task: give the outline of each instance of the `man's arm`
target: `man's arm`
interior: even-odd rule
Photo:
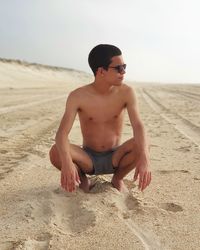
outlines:
[[[78,108],[77,105],[77,100],[75,92],[71,92],[68,97],[66,104],[66,108],[58,130],[56,134],[56,144],[59,154],[61,161],[61,186],[67,191],[71,192],[75,190],[77,182],[78,183],[80,183],[78,172],[74,164],[73,163],[72,158],[70,152],[70,144],[68,139],[68,135],[71,129],[77,113]]]
[[[127,96],[127,109],[129,117],[133,130],[135,143],[136,143],[137,150],[136,155],[137,153],[137,160],[134,178],[134,180],[137,180],[139,174],[139,187],[142,191],[143,190],[150,184],[151,180],[150,164],[149,155],[149,147],[146,136],[144,127],[140,117],[137,103],[137,99],[135,93],[131,87],[129,87],[128,86],[126,98]]]

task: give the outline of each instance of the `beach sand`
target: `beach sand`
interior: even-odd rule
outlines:
[[[83,193],[80,189],[73,193],[67,193],[60,188],[60,172],[51,166],[48,156],[48,152],[54,141],[55,134],[64,111],[66,99],[70,91],[93,80],[92,76],[82,72],[12,61],[0,60],[0,67],[0,213],[0,250],[22,249],[26,250],[65,249],[104,249],[108,250],[117,249],[135,250],[146,249],[195,249],[199,249],[200,241],[199,235],[200,229],[200,108],[200,85],[134,84],[138,98],[141,115],[150,139],[151,151],[151,166],[153,178],[150,186],[143,193],[138,190],[138,183],[132,182],[133,172],[124,179],[128,189],[128,193],[120,193],[110,185],[111,175],[105,175],[91,178],[96,184],[89,194]],[[76,119],[70,134],[70,141],[81,146],[82,142],[78,119]],[[126,114],[123,133],[122,142],[132,136],[132,130]]]

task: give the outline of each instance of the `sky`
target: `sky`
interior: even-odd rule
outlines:
[[[88,65],[88,55],[91,49],[98,44],[102,43],[107,44],[112,44],[118,47],[122,50],[124,60],[127,65],[126,76],[126,80],[157,82],[180,83],[200,83],[200,34],[199,30],[200,18],[199,12],[200,8],[200,0],[194,0],[110,0],[0,0],[0,57],[4,58],[25,60],[25,61],[76,69],[92,73]]]

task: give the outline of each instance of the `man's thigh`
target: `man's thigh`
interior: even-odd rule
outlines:
[[[73,162],[85,173],[91,173],[93,170],[93,165],[92,161],[88,155],[81,147],[74,144],[70,144],[70,152],[72,159]],[[56,145],[54,144],[51,149],[50,152],[50,159],[53,165],[59,169],[61,169],[61,161]]]
[[[112,159],[113,166],[122,168],[130,165],[135,163],[136,155],[136,149],[134,140],[133,138],[128,140],[119,146],[118,148],[114,153]]]
[[[74,144],[70,144],[70,151],[72,158],[73,162],[77,164],[80,169],[85,173],[89,173],[93,172],[93,163],[90,157],[89,156],[81,147]]]

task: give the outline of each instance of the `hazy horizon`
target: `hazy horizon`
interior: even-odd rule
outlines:
[[[199,68],[200,62],[200,35],[198,31],[198,25],[200,22],[199,10],[200,4],[197,0],[173,0],[164,1],[152,0],[135,1],[127,0],[123,2],[115,0],[97,2],[93,0],[86,0],[83,2],[79,0],[61,0],[57,3],[55,0],[31,1],[19,0],[21,1],[12,0],[14,1],[0,2],[0,37],[0,57],[2,58],[23,60],[28,62],[81,70],[92,74],[87,62],[88,54],[93,47],[100,43],[107,43],[116,45],[122,50],[124,59],[127,64],[127,70],[126,79],[139,82],[190,83],[200,83],[200,72]]]

